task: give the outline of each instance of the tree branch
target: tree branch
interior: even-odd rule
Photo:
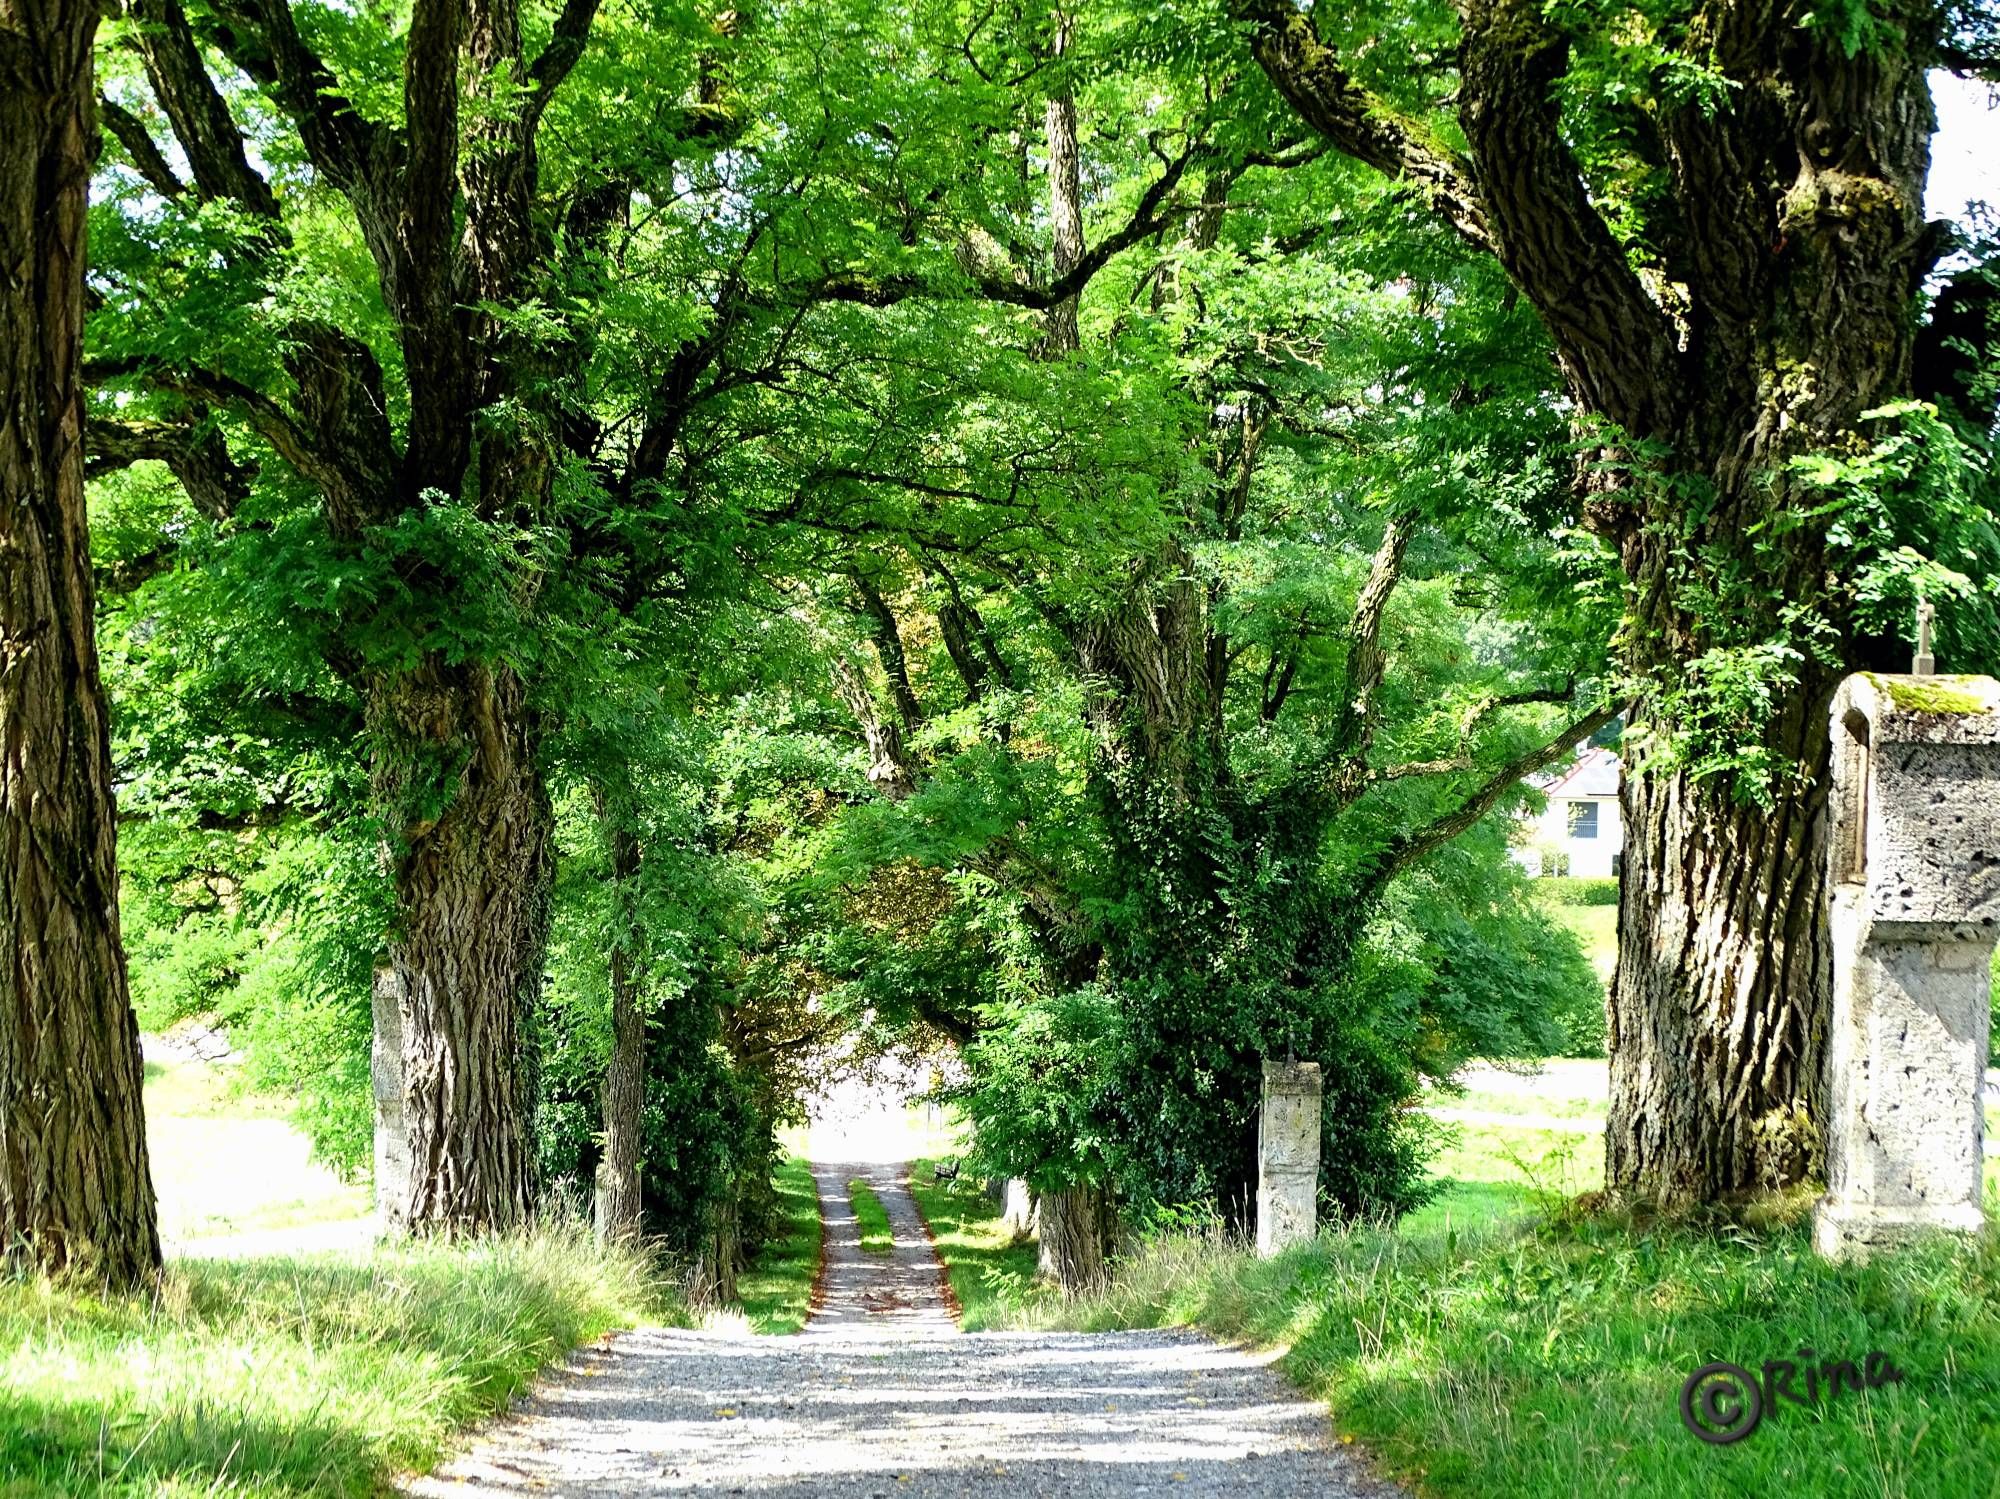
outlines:
[[[1521,756],[1498,770],[1455,810],[1421,828],[1406,831],[1393,839],[1377,858],[1368,878],[1369,887],[1379,889],[1397,874],[1474,826],[1515,784],[1567,756],[1577,745],[1618,717],[1618,708],[1604,707],[1582,717],[1549,742]]]
[[[532,141],[542,115],[556,92],[582,55],[601,0],[566,0],[555,22],[550,40],[528,70],[531,93],[525,106],[524,137]]]
[[[923,723],[924,715],[914,691],[909,672],[907,654],[893,609],[874,582],[857,568],[850,574],[871,623],[871,632],[904,732],[913,733]]]
[[[294,122],[312,164],[336,186],[350,192],[356,188],[382,140],[381,131],[358,114],[323,61],[305,43],[292,16],[288,0],[211,0],[214,38],[226,56],[255,81],[265,86]]]
[[[1320,773],[1332,787],[1337,806],[1348,806],[1366,787],[1366,755],[1373,738],[1376,719],[1375,695],[1386,669],[1386,656],[1380,645],[1380,633],[1389,600],[1400,578],[1407,547],[1416,525],[1415,513],[1406,511],[1390,517],[1357,601],[1348,631],[1349,642],[1341,704],[1341,715],[1331,751]]]
[[[1321,41],[1310,17],[1288,0],[1233,0],[1236,16],[1249,23],[1251,50],[1278,91],[1293,105],[1305,122],[1345,154],[1416,187],[1445,222],[1479,249],[1494,248],[1470,167],[1442,143],[1419,132],[1418,128],[1357,83],[1334,52]]]
[[[1367,773],[1368,785],[1421,776],[1469,771],[1474,768],[1469,749],[1471,737],[1483,722],[1495,712],[1508,707],[1569,702],[1575,696],[1576,681],[1572,678],[1560,688],[1537,688],[1502,694],[1490,694],[1473,702],[1462,717],[1456,731],[1458,739],[1469,747],[1448,758],[1370,769]]]
[[[198,512],[215,522],[227,519],[248,494],[254,469],[233,461],[221,432],[208,422],[169,423],[107,419],[93,416],[86,424],[86,477],[95,479],[143,460],[161,461],[172,471]]]
[[[278,206],[267,181],[248,162],[243,137],[214,82],[179,0],[126,0],[125,10],[134,23],[131,42],[142,59],[151,87],[188,159],[201,201],[234,200],[260,218],[277,219]]]
[[[164,198],[175,199],[186,191],[186,186],[173,171],[143,121],[106,96],[100,95],[98,101],[99,117],[123,147],[134,168],[147,183]]]
[[[1679,355],[1671,321],[1649,297],[1589,196],[1580,168],[1562,134],[1557,89],[1568,68],[1568,42],[1545,22],[1534,0],[1463,0],[1460,118],[1480,169],[1480,190],[1493,247],[1509,274],[1533,302],[1553,335],[1567,376],[1586,404],[1637,437],[1671,437],[1680,403]]]
[[[1167,164],[1164,174],[1148,187],[1126,223],[1087,251],[1071,268],[1042,287],[987,274],[970,274],[975,293],[988,300],[1045,312],[1079,296],[1092,280],[1114,257],[1170,225],[1180,211],[1166,202],[1195,157],[1192,145]],[[868,278],[836,275],[813,286],[809,293],[813,300],[853,302],[873,306],[886,306],[915,297],[948,298],[953,294],[935,282],[915,277]]]

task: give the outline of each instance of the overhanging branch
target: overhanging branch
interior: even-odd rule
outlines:
[[[1616,719],[1619,710],[1606,706],[1580,718],[1553,739],[1500,768],[1453,811],[1420,828],[1406,831],[1393,840],[1377,859],[1369,882],[1377,889],[1409,866],[1473,827],[1520,781],[1561,760],[1591,735]]]

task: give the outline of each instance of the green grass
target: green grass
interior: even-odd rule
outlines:
[[[414,1245],[352,1257],[175,1262],[151,1293],[110,1297],[32,1278],[0,1281],[0,1495],[364,1495],[382,1491],[395,1472],[430,1466],[462,1424],[499,1409],[544,1366],[607,1331],[676,1314],[672,1296],[638,1254],[600,1250],[584,1232],[546,1232],[466,1246]]]
[[[849,1199],[860,1229],[860,1247],[866,1252],[886,1255],[891,1251],[894,1241],[888,1215],[879,1198],[866,1181],[856,1178],[848,1183]]]
[[[1094,1328],[1187,1324],[1286,1350],[1282,1365],[1301,1386],[1331,1402],[1340,1431],[1366,1442],[1390,1470],[1435,1496],[1521,1496],[1610,1491],[1666,1496],[1791,1495],[1968,1499],[2000,1492],[2000,1238],[1969,1246],[1938,1244],[1862,1267],[1830,1267],[1811,1254],[1805,1227],[1648,1227],[1601,1220],[1563,1226],[1546,1222],[1445,1233],[1336,1232],[1269,1262],[1201,1237],[1157,1241],[1126,1260],[1111,1291],[1097,1299],[1028,1302],[1017,1321]],[[1726,1359],[1754,1370],[1807,1345],[1826,1359],[1886,1350],[1909,1375],[1903,1384],[1805,1409],[1785,1406],[1737,1445],[1711,1448],[1682,1429],[1677,1404],[1684,1377],[1709,1360]]]
[[[1606,1105],[1602,1100],[1567,1097],[1542,1097],[1527,1093],[1472,1088],[1456,1093],[1439,1090],[1430,1095],[1429,1102],[1443,1108],[1573,1120],[1601,1127],[1606,1115]]]
[[[1601,980],[1608,982],[1616,961],[1618,911],[1616,905],[1548,905],[1547,912],[1554,920],[1567,927],[1578,937],[1587,956]]]
[[[931,1182],[928,1162],[917,1162],[912,1184],[939,1243],[967,1328],[1198,1325],[1224,1337],[1285,1348],[1283,1367],[1303,1388],[1330,1401],[1341,1432],[1361,1440],[1424,1495],[1539,1498],[1550,1493],[1610,1491],[1704,1499],[1711,1494],[2000,1499],[2000,1228],[1973,1245],[1942,1242],[1865,1266],[1829,1267],[1810,1252],[1804,1196],[1775,1206],[1763,1226],[1642,1224],[1550,1214],[1551,1204],[1601,1183],[1601,1137],[1512,1126],[1467,1124],[1433,1162],[1445,1180],[1439,1198],[1392,1229],[1341,1230],[1270,1262],[1210,1234],[1159,1238],[1126,1255],[1108,1294],[1068,1301],[1033,1287],[1034,1246],[1011,1246],[991,1202],[975,1186]],[[1886,1350],[1910,1375],[1902,1384],[1807,1410],[1786,1406],[1744,1442],[1715,1449],[1686,1433],[1677,1414],[1681,1382],[1702,1363],[1724,1358],[1754,1370],[1805,1345],[1832,1359]],[[1988,1211],[2000,1225],[2000,1162],[1988,1160]],[[1556,1112],[1526,1099],[1525,1112]]]
[[[796,1333],[810,1316],[812,1293],[820,1261],[822,1228],[815,1185],[807,1162],[794,1153],[781,1159],[772,1179],[777,1196],[778,1228],[750,1268],[738,1277],[737,1296],[745,1316],[754,1331],[766,1334]]]
[[[912,1192],[944,1260],[950,1285],[962,1310],[961,1325],[969,1332],[1004,1324],[1022,1303],[1032,1298],[1038,1251],[1032,1242],[1017,1245],[1000,1220],[999,1209],[976,1182],[934,1180],[932,1160],[920,1159],[912,1163],[910,1181]]]

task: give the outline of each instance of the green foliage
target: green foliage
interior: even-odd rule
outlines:
[[[2000,661],[2000,539],[1985,453],[1927,403],[1902,401],[1864,413],[1868,434],[1848,451],[1819,451],[1790,460],[1787,476],[1796,501],[1749,527],[1753,567],[1724,561],[1721,538],[1688,547],[1679,561],[1678,597],[1706,645],[1672,680],[1648,683],[1658,712],[1626,741],[1637,757],[1663,769],[1683,764],[1699,779],[1725,780],[1738,800],[1767,803],[1775,788],[1801,773],[1782,749],[1766,742],[1766,732],[1802,672],[1831,670],[1843,660],[1842,632],[1859,634],[1877,659],[1906,658],[1914,643],[1916,603],[1929,600],[1937,609],[1937,655],[1956,670],[1985,671]],[[1807,592],[1781,584],[1788,558],[1811,536],[1827,547],[1826,581]],[[1700,483],[1684,476],[1651,482],[1700,490]],[[1691,530],[1711,506],[1696,493]]]
[[[643,1256],[599,1248],[583,1232],[547,1228],[530,1237],[380,1249],[364,1260],[329,1258],[175,1262],[157,1288],[117,1298],[35,1279],[0,1281],[0,1469],[22,1493],[132,1496],[226,1491],[248,1495],[375,1495],[402,1473],[435,1462],[459,1426],[502,1409],[545,1367],[607,1331],[682,1315],[675,1298]]]
[[[601,1145],[600,1085],[612,1048],[609,952],[622,947],[645,1031],[646,1058],[641,1126],[642,1212],[647,1232],[680,1256],[699,1257],[736,1204],[740,1184],[768,1177],[774,1119],[762,1111],[726,1046],[716,965],[723,961],[736,893],[687,838],[694,835],[684,789],[663,779],[647,803],[638,870],[621,873],[612,864],[610,818],[631,814],[630,803],[614,802],[601,814],[580,787],[563,800],[557,826],[563,852],[555,895],[549,978],[536,1026],[539,1092],[534,1129],[542,1180],[557,1194],[587,1201]]]
[[[462,483],[407,496],[366,524],[285,429],[323,417],[306,332],[337,327],[363,380],[345,411],[384,419],[400,452],[422,391],[360,225],[275,100],[218,62],[214,75],[279,197],[280,224],[142,186],[114,143],[92,214],[100,416],[209,424],[242,470],[233,507],[198,509],[148,463],[103,479],[95,494],[126,810],[135,961],[148,1017],[212,1011],[238,1023],[259,1078],[294,1092],[329,1159],[366,1162],[368,974],[396,928],[381,852],[449,811],[474,742],[456,728],[431,740],[384,723],[379,687],[463,666],[518,674],[558,829],[545,981],[527,1022],[540,1174],[555,1196],[584,1197],[596,1167],[615,960],[647,1028],[643,1173],[648,1224],[690,1257],[782,1230],[771,1140],[813,1084],[890,1049],[962,1048],[981,1160],[1044,1185],[1110,1181],[1132,1206],[1245,1200],[1262,1059],[1311,1056],[1328,1076],[1325,1194],[1342,1213],[1394,1213],[1422,1200],[1423,1129],[1406,1105],[1461,1057],[1585,1046],[1597,989],[1573,942],[1527,901],[1490,824],[1419,861],[1401,851],[1595,699],[1619,606],[1615,557],[1574,528],[1563,415],[1540,328],[1496,267],[1413,214],[1404,189],[1310,148],[1220,4],[1085,7],[1060,58],[1048,12],[968,17],[930,4],[781,8],[730,34],[680,2],[600,13],[540,126],[533,253],[514,294],[476,310],[500,329]],[[1049,359],[1046,318],[1016,295],[1049,279],[1043,126],[1055,89],[1078,104],[1086,242],[1126,241],[1078,298],[1079,348]],[[1452,14],[1324,17],[1372,36],[1361,70],[1403,120],[1448,147]],[[404,22],[396,11],[306,9],[299,21],[362,119],[401,122]],[[1413,533],[1378,639],[1388,663],[1365,730],[1352,722],[1359,602],[1391,516]],[[1651,81],[1656,41],[1630,27],[1631,43],[1577,53],[1587,90],[1707,98],[1705,74]],[[1578,143],[1593,184],[1630,202],[1619,229],[1641,260],[1659,237],[1645,173],[1602,131]],[[548,487],[503,504],[491,486],[512,443]],[[139,71],[112,47],[105,87],[153,119]],[[468,122],[515,99],[511,83],[467,96]],[[179,370],[215,375],[198,412]],[[1130,659],[1148,632],[1182,655]],[[531,52],[556,16],[527,7]]]

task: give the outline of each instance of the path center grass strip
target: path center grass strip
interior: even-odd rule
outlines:
[[[638,1253],[599,1248],[585,1232],[546,1232],[467,1245],[416,1245],[381,1249],[370,1255],[175,1262],[153,1292],[108,1297],[35,1279],[0,1280],[0,1492],[9,1495],[367,1495],[383,1492],[395,1473],[431,1466],[461,1425],[500,1409],[543,1368],[603,1334],[643,1322],[680,1319],[676,1300]]]
[[[894,1236],[886,1211],[877,1195],[865,1180],[855,1178],[848,1183],[849,1199],[859,1225],[861,1246],[864,1251],[877,1254],[888,1254],[894,1246]]]

